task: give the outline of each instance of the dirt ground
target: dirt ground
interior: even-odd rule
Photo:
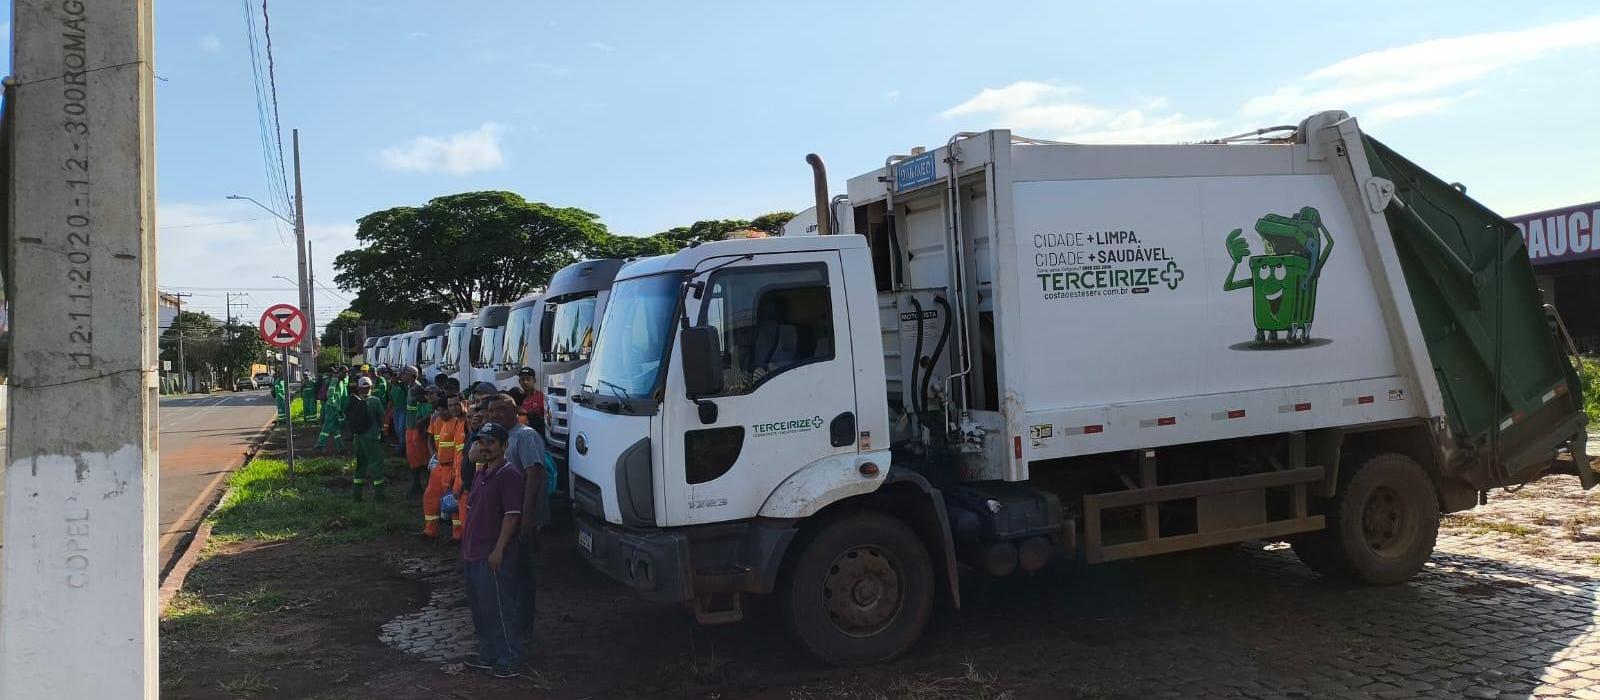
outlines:
[[[923,640],[905,659],[882,667],[854,670],[823,668],[787,641],[774,617],[759,609],[740,625],[698,628],[684,608],[641,602],[584,564],[564,538],[551,538],[538,558],[538,631],[527,676],[500,681],[434,657],[461,647],[449,632],[419,631],[404,652],[394,646],[395,629],[425,609],[461,621],[465,604],[450,588],[455,557],[449,548],[400,536],[367,543],[313,546],[297,539],[279,543],[239,542],[219,547],[195,570],[185,589],[197,600],[222,600],[240,613],[227,624],[163,626],[162,695],[169,698],[599,698],[905,698],[1388,697],[1600,697],[1600,641],[1595,604],[1600,591],[1600,497],[1583,494],[1571,478],[1553,478],[1448,522],[1432,564],[1409,584],[1368,589],[1321,580],[1278,543],[1251,543],[1223,550],[1091,567],[1062,562],[1034,575],[968,585],[963,610],[938,610]]]

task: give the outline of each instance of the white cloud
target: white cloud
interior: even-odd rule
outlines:
[[[1465,86],[1506,69],[1536,61],[1563,51],[1600,46],[1600,15],[1582,19],[1519,30],[1428,40],[1408,45],[1361,54],[1318,69],[1271,93],[1248,100],[1240,111],[1246,117],[1292,118],[1327,109],[1346,109],[1395,118],[1435,111],[1470,95]]]
[[[1190,141],[1214,134],[1221,124],[1214,120],[1196,120],[1171,110],[1163,98],[1147,99],[1136,105],[1097,104],[1083,99],[1079,88],[1035,81],[1019,81],[1000,88],[986,88],[970,99],[939,114],[943,119],[976,119],[991,126],[1011,129],[1020,135],[1087,143],[1134,143]]]
[[[216,35],[207,34],[200,37],[198,41],[198,47],[202,52],[214,54],[220,52],[222,45],[220,40]]]
[[[428,34],[424,32],[418,31],[412,31],[405,36],[409,40],[413,40],[423,38],[428,36]]]
[[[462,175],[480,171],[498,169],[504,166],[505,160],[501,139],[506,126],[488,121],[477,128],[440,137],[419,136],[401,145],[385,148],[379,156],[387,168],[404,172],[439,173]]]
[[[292,229],[246,202],[220,202],[214,203],[160,202],[157,211],[159,255],[158,287],[195,294],[185,302],[191,309],[202,310],[220,318],[226,313],[224,291],[234,290],[247,292],[233,299],[246,305],[234,308],[235,315],[252,324],[265,307],[278,302],[296,303],[297,295],[292,284],[274,276],[296,279],[296,256]],[[335,289],[333,261],[339,253],[357,247],[354,223],[338,225],[309,223],[307,237],[313,244],[319,323],[327,323],[346,303],[321,288],[320,284]],[[339,296],[352,297],[351,293],[339,291]]]
[[[615,47],[606,43],[597,41],[590,41],[585,44],[586,47],[605,52],[612,52],[616,50]]]
[[[883,100],[887,102],[897,102],[901,93],[897,90],[888,90],[883,96]]]

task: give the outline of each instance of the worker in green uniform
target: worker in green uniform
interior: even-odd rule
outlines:
[[[287,383],[285,379],[279,378],[272,383],[272,395],[276,401],[278,412],[278,417],[277,419],[280,424],[287,423],[289,415],[289,396]]]
[[[427,467],[432,456],[432,441],[428,429],[434,401],[437,397],[433,387],[426,387],[413,383],[410,387],[406,404],[407,419],[405,440],[407,461],[412,470],[413,482],[410,494],[414,496],[422,496],[425,490],[425,483],[428,473]]]
[[[346,368],[341,365],[336,365],[327,387],[326,396],[322,408],[322,427],[314,447],[316,451],[326,454],[324,450],[331,440],[333,452],[343,454],[344,444],[342,433],[347,387]]]
[[[380,445],[385,408],[381,399],[374,395],[374,384],[371,378],[363,376],[358,379],[346,409],[346,426],[351,430],[356,456],[354,473],[352,479],[352,497],[358,501],[362,499],[365,484],[371,482],[377,501],[385,500],[385,473],[384,458]]]
[[[403,458],[407,457],[406,444],[406,429],[409,424],[408,402],[411,388],[416,384],[416,369],[409,367],[402,367],[394,372],[396,380],[390,383],[388,398],[390,422],[393,432],[391,444],[397,455]]]
[[[308,375],[302,382],[301,391],[301,401],[303,409],[303,419],[309,424],[315,424],[317,415],[316,387],[321,377]]]

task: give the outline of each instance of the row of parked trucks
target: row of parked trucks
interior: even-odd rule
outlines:
[[[1344,112],[1323,112],[1294,127],[1185,146],[1089,146],[1026,139],[1002,130],[957,134],[941,147],[888,157],[883,167],[850,179],[848,195],[829,199],[820,160],[812,157],[817,204],[775,238],[718,241],[639,261],[585,261],[559,272],[545,292],[389,342],[452,375],[499,383],[537,360],[550,408],[549,437],[572,510],[577,547],[590,563],[645,598],[687,605],[703,623],[738,622],[750,597],[772,597],[799,645],[831,664],[877,663],[905,652],[922,633],[934,604],[959,607],[968,577],[1026,574],[1062,557],[1097,563],[1261,540],[1287,540],[1301,560],[1320,573],[1376,585],[1405,582],[1431,556],[1441,514],[1474,508],[1489,492],[1564,471],[1593,486],[1574,350],[1536,288],[1521,235],[1504,219],[1369,136]]]

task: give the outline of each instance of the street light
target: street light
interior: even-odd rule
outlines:
[[[250,197],[237,195],[229,195],[224,198],[231,200],[239,200],[248,201],[254,204],[283,221],[293,226],[296,225],[294,221]]]
[[[315,313],[312,303],[310,286],[308,282],[308,269],[304,222],[299,209],[300,198],[299,185],[298,146],[296,146],[296,195],[295,200],[296,218],[292,220],[253,198],[234,194],[226,196],[226,199],[247,201],[252,203],[293,227],[296,235],[297,273],[299,280],[296,284],[298,291],[298,308],[306,315],[308,328],[307,337],[301,342],[301,357],[302,367],[313,365],[315,357],[315,341],[314,337]],[[298,137],[296,132],[296,144],[298,144]]]

